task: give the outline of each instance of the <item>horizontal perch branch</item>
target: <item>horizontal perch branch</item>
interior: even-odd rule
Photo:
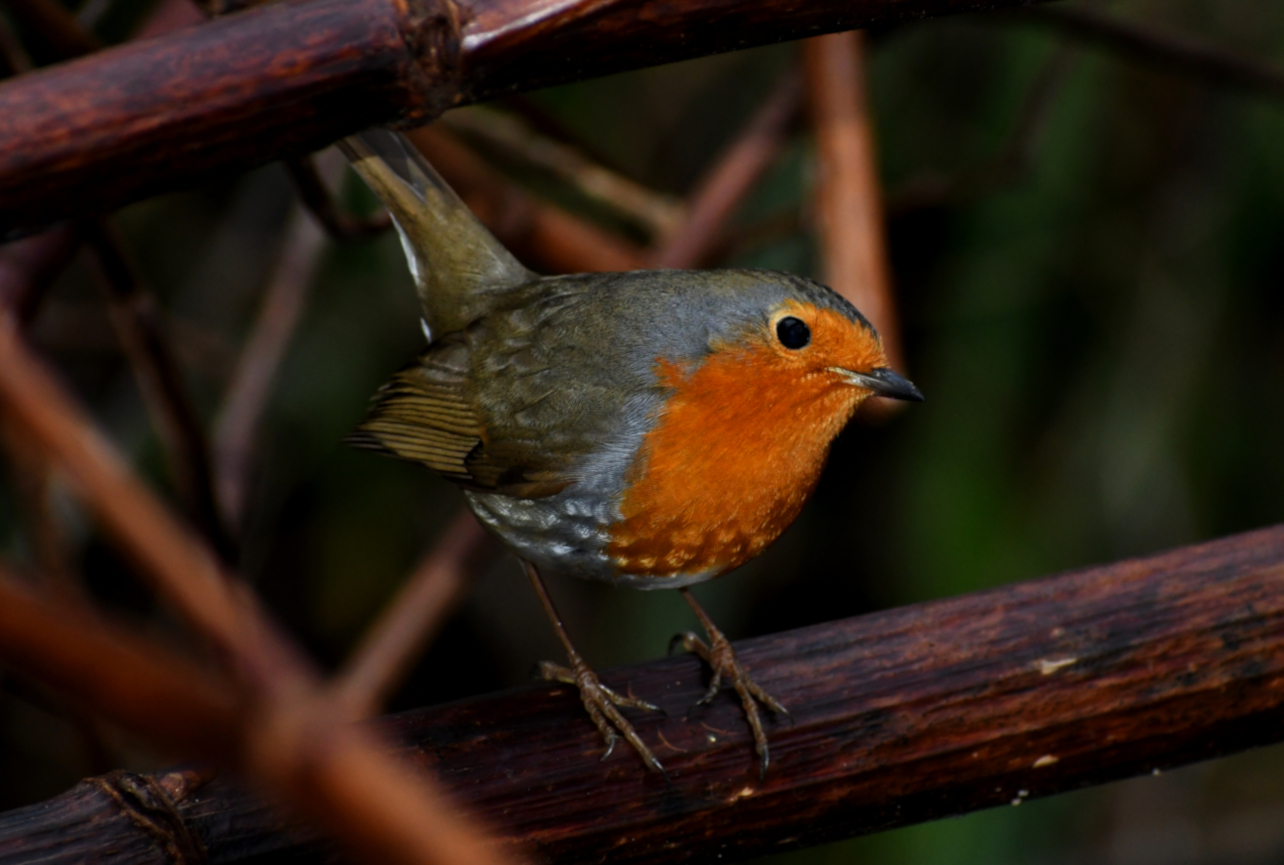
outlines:
[[[736,701],[725,693],[706,709],[688,710],[703,691],[699,664],[686,656],[608,673],[606,680],[664,706],[669,717],[642,717],[634,723],[669,768],[668,780],[648,773],[630,752],[600,762],[600,741],[569,688],[541,685],[383,719],[381,729],[401,745],[404,763],[436,774],[462,803],[540,860],[570,862],[728,861],[1034,798],[1246,749],[1284,738],[1284,527],[1276,527],[1145,558],[747,641],[737,650],[758,681],[790,707],[794,719],[771,729],[773,764],[762,782]],[[301,850],[276,816],[222,778],[195,789],[166,785],[166,778],[117,775],[88,781],[50,802],[0,815],[0,865],[36,858],[51,864],[86,857],[123,864],[159,860],[168,826],[199,840],[215,864]],[[164,811],[164,821],[131,821],[122,790],[148,789],[149,808]],[[156,805],[156,790],[181,789]]]
[[[100,211],[206,178],[312,150],[371,125],[423,122],[452,106],[510,92],[878,22],[1027,4],[1027,0],[636,0],[287,0],[150,40],[124,45],[0,84],[0,232],[38,226],[83,213]]]

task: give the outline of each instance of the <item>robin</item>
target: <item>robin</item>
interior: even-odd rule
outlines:
[[[379,390],[351,443],[426,465],[459,485],[471,510],[520,560],[567,653],[569,665],[540,664],[543,677],[575,685],[610,753],[621,735],[656,772],[664,769],[619,708],[658,709],[605,687],[575,649],[540,576],[543,569],[647,590],[669,588],[680,590],[707,633],[674,638],[707,662],[713,673],[703,704],[729,682],[742,702],[763,773],[770,758],[758,704],[777,714],[787,710],[750,678],[727,641],[687,588],[726,573],[758,555],[794,520],[817,483],[832,441],[863,401],[872,395],[922,401],[916,386],[889,368],[877,333],[856,308],[829,288],[803,277],[762,270],[656,271],[542,277],[526,269],[482,226],[406,138],[377,129],[342,142],[343,150],[394,218],[421,301],[428,348]]]

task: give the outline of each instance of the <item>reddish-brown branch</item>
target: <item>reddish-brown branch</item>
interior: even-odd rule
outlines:
[[[348,843],[350,850],[372,861],[431,863],[479,862],[500,865],[506,859],[476,840],[476,828],[430,787],[396,766],[366,733],[327,720],[328,709],[303,693],[263,714],[233,686],[192,665],[175,660],[166,648],[126,633],[66,604],[55,606],[36,598],[0,573],[0,656],[10,668],[24,671],[77,697],[164,748],[249,772]]]
[[[817,138],[817,175],[815,193],[825,281],[860,309],[878,331],[892,367],[903,370],[898,323],[891,288],[884,234],[882,204],[866,83],[862,33],[844,33],[814,38],[804,43],[804,64]]]
[[[317,170],[314,157],[310,156],[286,160],[285,165],[304,205],[332,239],[342,242],[366,239],[391,229],[391,220],[385,213],[369,219],[355,217],[341,210]]]
[[[885,21],[1020,4],[1025,0],[824,0],[784,5],[774,0],[579,0],[549,7],[546,0],[429,0],[409,4],[386,0],[297,0],[249,10],[154,40],[117,47],[0,85],[0,228],[46,224],[76,214],[96,211],[277,158],[300,155],[373,124],[421,122],[454,104],[711,53]]]
[[[4,413],[0,411],[0,443],[8,453],[11,470],[11,482],[17,495],[34,561],[49,589],[60,597],[80,598],[80,585],[74,577],[68,554],[69,546],[62,524],[55,513],[52,501],[57,483],[54,467],[46,456],[21,427],[8,421]]]
[[[428,126],[409,133],[412,140],[492,232],[521,259],[537,270],[550,273],[632,270],[645,266],[645,254],[637,247],[559,208],[539,201],[527,195],[505,180],[462,145],[438,129]]]
[[[729,219],[761,177],[775,161],[784,145],[790,125],[797,113],[801,96],[801,79],[796,73],[790,71],[774,89],[733,142],[716,161],[691,194],[687,219],[662,241],[652,260],[652,266],[663,268],[690,268],[706,264]]]
[[[107,623],[88,611],[65,600],[56,604],[33,593],[0,567],[0,656],[8,669],[20,671],[79,699],[173,755],[198,754],[227,765],[239,751],[237,742],[241,709],[229,682],[190,662],[178,660],[171,649]]]
[[[81,27],[72,13],[57,0],[4,0],[4,5],[15,15],[43,37],[61,57],[68,58],[81,56],[99,50],[103,45],[93,34]]]
[[[154,296],[142,286],[124,254],[120,239],[104,221],[88,219],[82,227],[88,245],[94,252],[103,277],[112,320],[138,382],[153,425],[164,446],[175,487],[194,521],[224,558],[234,559],[234,546],[226,532],[214,496],[212,461],[201,419],[191,401]]]
[[[81,237],[75,225],[63,225],[40,234],[0,246],[0,308],[12,309],[20,321],[26,323],[33,317],[46,291],[69,262],[81,242]]]
[[[886,208],[890,215],[902,214],[920,208],[958,204],[1019,181],[1033,166],[1045,134],[1052,108],[1078,53],[1078,49],[1064,44],[1050,56],[1032,82],[1019,108],[1003,145],[987,162],[955,179],[949,179],[934,173],[910,180],[888,197]]]
[[[1284,526],[1139,559],[741,642],[736,651],[757,682],[791,708],[792,720],[772,726],[772,767],[762,781],[737,699],[725,691],[707,708],[690,708],[704,691],[704,673],[696,657],[675,657],[603,675],[607,683],[659,703],[669,714],[636,717],[636,728],[666,762],[668,780],[648,772],[631,752],[600,760],[601,742],[571,686],[539,685],[385,719],[379,725],[402,743],[402,762],[432,768],[472,808],[501,828],[509,844],[533,846],[542,861],[635,863],[731,861],[1062,792],[1280,741],[1284,730]],[[37,843],[44,864],[71,862],[102,849],[132,849],[130,826],[110,836],[103,829],[110,805],[85,801],[82,788],[37,807],[0,816],[0,865],[17,864]],[[254,800],[221,780],[173,803],[183,822],[222,863],[258,861],[304,852]]]
[[[366,717],[377,713],[403,679],[447,616],[453,611],[468,589],[470,576],[479,566],[478,555],[488,538],[471,513],[463,509],[446,529],[440,542],[421,562],[374,625],[367,632],[338,675],[333,685],[336,700],[355,717]]]
[[[282,251],[270,278],[259,313],[240,356],[224,397],[215,428],[214,445],[219,502],[228,525],[239,527],[253,468],[253,451],[260,420],[278,370],[305,305],[307,294],[320,262],[325,236],[314,221],[300,208],[294,208],[287,223]]]
[[[1220,46],[1134,22],[1082,5],[1058,5],[1010,19],[1014,21],[1031,21],[1050,26],[1071,37],[1096,44],[1126,56],[1162,65],[1176,72],[1199,77],[1216,84],[1259,93],[1279,99],[1284,97],[1284,70],[1274,65],[1254,60]]]
[[[566,190],[642,230],[650,237],[660,236],[677,228],[684,221],[685,207],[674,197],[654,191],[590,159],[577,148],[542,135],[515,115],[488,110],[449,112],[438,122],[476,151],[503,166],[513,166],[554,179]]]

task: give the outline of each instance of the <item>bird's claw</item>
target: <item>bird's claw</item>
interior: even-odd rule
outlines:
[[[621,736],[636,750],[649,769],[667,777],[663,766],[637,734],[632,725],[619,711],[620,707],[662,712],[658,706],[637,698],[623,695],[601,683],[595,672],[578,657],[573,657],[571,668],[544,660],[537,668],[541,678],[577,686],[584,707],[606,743],[606,749],[601,759],[605,760],[611,756],[618,740]]]
[[[787,709],[754,681],[740,664],[730,643],[717,628],[709,628],[709,644],[692,632],[676,635],[671,642],[670,649],[679,643],[688,651],[700,656],[711,668],[711,677],[708,689],[697,705],[708,705],[719,691],[724,677],[738,694],[754,738],[755,750],[760,759],[760,776],[764,778],[769,762],[769,749],[758,706],[759,702],[774,713],[789,716]]]

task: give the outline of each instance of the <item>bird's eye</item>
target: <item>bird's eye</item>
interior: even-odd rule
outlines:
[[[808,326],[801,320],[792,316],[788,316],[779,321],[776,328],[776,333],[781,344],[790,349],[801,349],[809,344],[811,336]]]

